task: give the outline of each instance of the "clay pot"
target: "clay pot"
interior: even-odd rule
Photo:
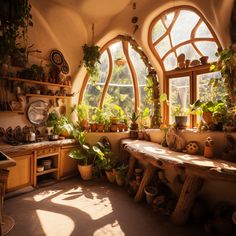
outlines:
[[[116,124],[112,124],[110,127],[110,131],[113,132],[117,132],[118,128]]]
[[[92,178],[92,164],[90,165],[78,165],[78,169],[82,179],[85,180],[91,180]]]
[[[116,175],[114,171],[112,170],[109,171],[107,170],[105,171],[106,175],[107,178],[110,183],[115,183],[116,179]]]
[[[182,129],[186,128],[187,118],[187,116],[175,116],[175,123],[177,128]]]
[[[97,124],[96,123],[92,123],[91,122],[90,127],[91,132],[96,132],[97,128]]]
[[[100,132],[104,132],[105,125],[103,124],[97,124],[97,131]]]
[[[204,157],[208,158],[212,158],[213,156],[213,147],[205,146],[204,151]]]
[[[154,199],[157,194],[157,192],[158,192],[156,187],[152,186],[146,186],[144,189],[144,191],[146,195],[146,200],[148,204],[152,204],[152,203]]]
[[[212,112],[203,112],[202,117],[204,121],[208,124],[210,124],[212,120]]]

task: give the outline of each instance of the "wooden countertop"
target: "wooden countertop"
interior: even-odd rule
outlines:
[[[7,155],[14,154],[19,152],[23,152],[32,151],[39,149],[51,147],[69,145],[74,144],[76,143],[74,139],[63,139],[65,140],[49,141],[45,141],[33,143],[26,144],[20,145],[16,145],[16,146],[5,143],[0,143],[0,151],[6,154]]]
[[[124,139],[121,143],[122,146],[125,146],[125,149],[132,154],[140,154],[140,158],[145,159],[154,165],[159,167],[166,164],[171,164],[179,166],[184,166],[192,169],[205,170],[211,171],[214,170],[218,172],[222,172],[226,173],[235,174],[236,176],[236,163],[226,161],[218,159],[212,159],[206,158],[201,155],[192,155],[180,152],[173,151],[158,144],[153,142],[140,140],[136,140]]]

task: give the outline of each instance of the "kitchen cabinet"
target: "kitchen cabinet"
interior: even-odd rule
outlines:
[[[7,188],[7,192],[19,189],[23,187],[29,186],[32,185],[32,164],[33,154],[24,154],[26,155],[13,156],[15,157],[9,156],[16,162],[16,166],[10,167],[8,168],[9,172],[10,170],[9,175],[6,188]]]
[[[77,164],[77,160],[73,159],[69,157],[69,153],[72,149],[76,147],[75,145],[71,145],[69,146],[64,146],[61,148],[60,157],[60,166],[59,170],[60,179],[65,179],[76,175],[77,174],[78,174]]]

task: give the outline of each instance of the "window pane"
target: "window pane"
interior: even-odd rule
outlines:
[[[183,53],[185,54],[185,58],[188,59],[192,60],[199,59],[200,57],[200,55],[199,55],[191,44],[187,44],[187,45],[182,46],[176,49],[177,55],[181,55],[179,54]]]
[[[155,48],[160,56],[162,58],[165,54],[167,52],[171,49],[170,40],[169,41],[169,36],[167,36],[157,44]]]
[[[113,105],[115,104],[119,106],[124,110],[126,115],[128,116],[132,116],[131,115],[134,110],[134,90],[132,85],[111,85],[110,83],[106,96],[105,95],[104,105],[105,109],[113,110],[112,109]]]
[[[216,81],[219,81],[219,86],[215,87],[210,85],[208,85],[211,78],[221,78],[221,73],[219,72],[211,72],[209,73],[208,73],[197,75],[197,98],[199,98],[203,101],[211,101],[215,102],[215,101],[223,99],[223,98],[225,94],[224,84],[222,79]]]
[[[89,78],[85,92],[84,101],[85,104],[96,107],[99,105],[99,101],[100,101],[105,82],[106,82],[107,77],[109,68],[109,63],[107,51],[104,51],[102,55],[100,60],[101,64],[99,66],[99,73],[98,78],[91,77]]]
[[[165,33],[166,31],[160,19],[155,25],[153,28],[152,33],[152,41],[153,43]]]
[[[177,59],[174,53],[170,53],[165,59],[164,61],[164,65],[167,71],[170,70],[175,69],[177,66]]]
[[[189,76],[184,76],[186,77],[171,78],[169,82],[169,116],[170,124],[174,123],[174,116],[177,115],[186,115],[186,112],[190,103],[190,80]],[[187,122],[189,126],[189,116]]]
[[[199,26],[196,32],[196,33],[195,37],[200,38],[213,38],[213,37],[210,31],[207,26],[203,21]]]
[[[170,12],[172,13],[168,13],[165,17],[165,20],[164,21],[166,26],[169,27],[173,20],[175,13],[174,12]]]
[[[171,31],[171,36],[173,44],[173,46],[190,39],[191,33],[194,27],[198,21],[199,20],[199,16],[195,13],[190,11],[185,10],[181,10],[179,15]]]
[[[214,42],[209,42],[205,41],[203,42],[197,42],[195,43],[198,48],[202,53],[204,55],[209,57],[209,62],[212,62],[217,60],[217,58],[215,54],[217,51],[218,47],[216,43]]]

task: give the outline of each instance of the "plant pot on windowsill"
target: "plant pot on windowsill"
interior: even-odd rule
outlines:
[[[212,112],[203,112],[202,117],[204,121],[208,124],[210,124],[212,121]]]
[[[185,129],[186,127],[187,120],[187,116],[175,116],[175,123],[177,128],[181,129]]]

